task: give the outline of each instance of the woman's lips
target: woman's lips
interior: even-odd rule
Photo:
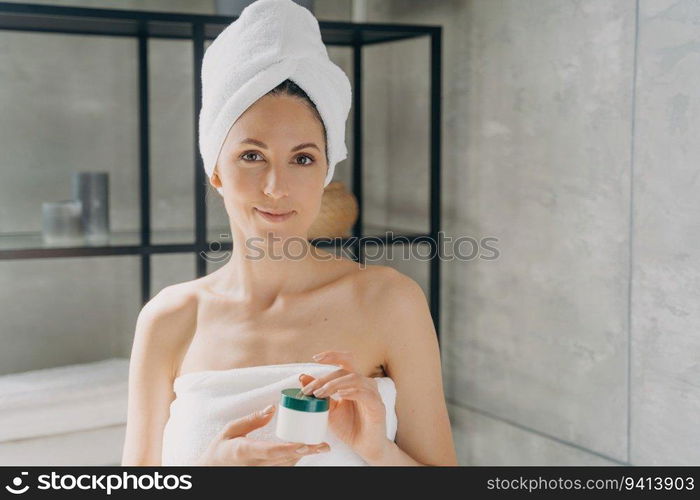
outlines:
[[[293,211],[283,214],[277,215],[271,214],[255,208],[256,212],[262,216],[262,217],[271,222],[281,222],[291,217],[295,212]]]

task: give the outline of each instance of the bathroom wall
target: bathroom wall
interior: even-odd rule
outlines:
[[[442,365],[460,463],[482,465],[589,464],[697,464],[700,460],[700,375],[699,352],[700,250],[698,182],[700,115],[700,57],[698,53],[700,6],[695,0],[667,1],[480,0],[458,1],[368,0],[369,21],[438,24],[443,26],[443,228],[450,236],[497,237],[500,256],[496,260],[444,261]],[[423,73],[427,44],[399,42],[395,55],[379,60],[373,68],[389,82],[384,138],[391,145],[386,157],[388,190],[374,199],[386,199],[390,219],[409,219],[425,206],[426,195],[415,179],[426,174],[425,152],[416,146],[426,139],[427,110],[414,92],[426,90],[427,75]]]
[[[700,386],[699,341],[700,257],[697,190],[699,84],[697,2],[649,0],[527,0],[367,0],[366,21],[443,25],[442,177],[443,229],[450,236],[498,237],[499,259],[442,262],[442,337],[443,373],[460,464],[697,464],[700,460]],[[0,176],[0,232],[39,231],[41,202],[69,197],[71,171],[96,169],[110,171],[113,229],[130,232],[138,228],[137,46],[135,40],[0,32]],[[2,289],[0,374],[128,355],[140,302],[139,259],[130,256],[81,259],[46,259],[0,263]],[[363,126],[365,222],[375,230],[422,231],[428,230],[429,46],[426,38],[368,47],[363,51],[365,122]],[[191,238],[193,213],[192,179],[193,137],[193,112],[191,47],[187,43],[150,41],[151,66],[153,227],[169,241]],[[207,13],[215,13],[215,0],[43,0],[36,3]],[[153,290],[194,277],[194,257],[174,254],[153,257]],[[316,1],[319,19],[348,20],[357,14],[348,0]],[[427,262],[379,259],[414,277],[429,292]],[[352,113],[348,121],[348,159],[337,166],[335,178],[350,184]],[[348,49],[329,47],[330,56],[352,77],[352,56]],[[225,225],[225,214],[216,197],[207,196],[210,221]]]

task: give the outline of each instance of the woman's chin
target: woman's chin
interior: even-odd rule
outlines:
[[[274,237],[287,239],[290,238],[296,238],[303,239],[305,235],[299,231],[297,227],[274,224],[276,225],[255,224],[255,230],[256,236],[266,238],[270,236]]]

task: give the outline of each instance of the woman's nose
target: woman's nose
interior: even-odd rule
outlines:
[[[288,183],[286,177],[286,173],[284,170],[285,166],[279,166],[275,165],[268,169],[265,176],[264,185],[264,191],[266,195],[275,198],[280,198],[288,195]]]

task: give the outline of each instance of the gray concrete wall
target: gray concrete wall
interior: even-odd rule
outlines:
[[[443,369],[461,464],[697,464],[700,460],[700,398],[699,331],[700,267],[698,177],[700,117],[698,3],[693,1],[650,1],[483,0],[427,2],[369,0],[369,20],[444,25],[443,178],[445,229],[451,236],[498,237],[499,259],[444,262]],[[425,135],[426,111],[406,87],[425,90],[423,68],[426,46],[395,43],[398,54],[376,63],[391,88],[384,136],[375,140],[389,145],[386,202],[393,222],[420,212],[426,202],[422,184],[410,182],[425,175]]]

